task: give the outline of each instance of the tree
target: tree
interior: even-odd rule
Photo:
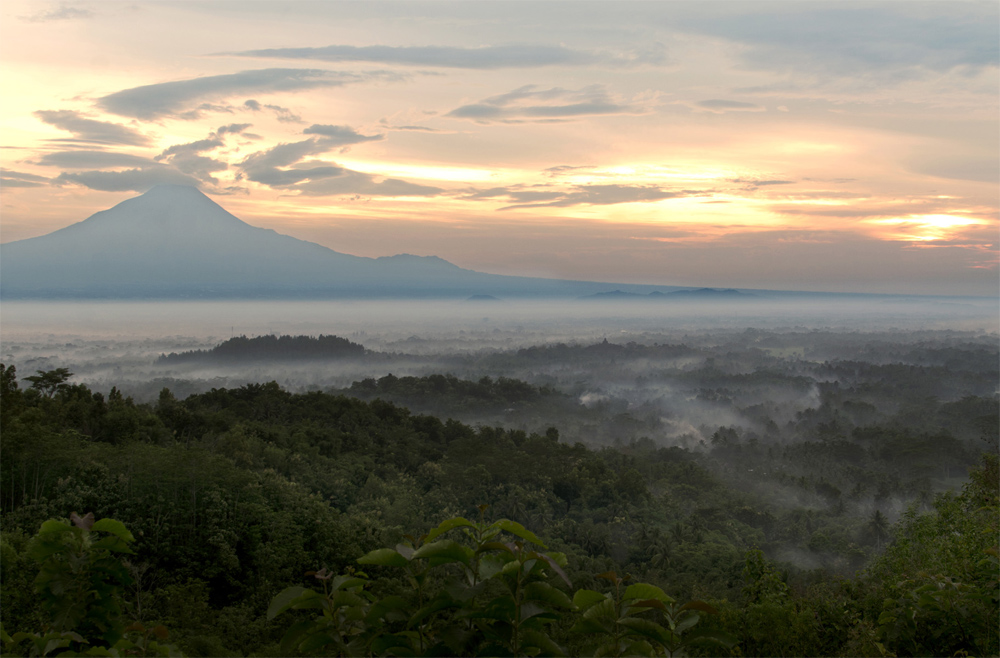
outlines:
[[[57,391],[66,388],[65,382],[73,375],[68,368],[57,368],[49,371],[38,370],[36,375],[25,377],[25,380],[31,382],[31,387],[37,390],[47,397],[51,398]]]

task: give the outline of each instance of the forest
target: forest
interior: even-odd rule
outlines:
[[[883,656],[998,655],[998,352],[995,336],[959,332],[841,333],[796,330],[717,332],[625,341],[561,342],[441,353],[410,340],[377,351],[336,336],[241,338],[151,362],[142,380],[122,369],[118,385],[76,376],[88,364],[32,360],[3,366],[0,392],[2,553],[2,638],[5,655],[504,655]],[[191,361],[286,360],[267,373],[293,372],[338,351],[342,374],[239,382],[237,369],[205,378]]]

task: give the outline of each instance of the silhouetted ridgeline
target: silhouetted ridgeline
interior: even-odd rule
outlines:
[[[198,350],[159,356],[157,363],[177,363],[197,361],[319,359],[330,359],[363,356],[367,350],[361,345],[335,335],[321,335],[315,338],[309,336],[269,335],[250,338],[243,335],[230,339],[209,350]]]

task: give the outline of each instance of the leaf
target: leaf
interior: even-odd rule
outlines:
[[[737,638],[725,631],[704,629],[697,629],[692,631],[685,636],[685,640],[689,642],[698,641],[708,641],[719,644],[729,649],[737,643]]]
[[[589,608],[583,614],[583,618],[594,619],[598,619],[612,622],[618,619],[618,612],[614,601],[607,598]]]
[[[640,600],[652,599],[662,601],[668,603],[672,603],[673,599],[667,595],[662,589],[653,585],[646,583],[636,583],[627,587],[624,594],[624,599],[642,599]]]
[[[357,560],[358,564],[366,564],[393,567],[401,567],[405,568],[409,563],[407,559],[396,550],[385,548],[380,548],[372,551]]]
[[[413,558],[433,558],[452,562],[457,561],[462,563],[468,565],[473,556],[473,550],[463,546],[452,540],[442,540],[440,541],[426,544],[414,552]]]
[[[608,571],[597,575],[594,577],[597,578],[607,580],[613,583],[621,582],[616,572],[612,571]]]
[[[570,608],[573,607],[573,603],[566,594],[546,583],[542,582],[531,582],[524,589],[523,595],[525,600],[540,601],[554,607]]]
[[[583,611],[598,603],[608,599],[604,594],[592,590],[580,589],[574,595],[572,601],[573,605]]]
[[[698,623],[700,620],[700,616],[696,613],[690,613],[688,616],[676,623],[673,630],[676,634],[681,634]]]
[[[475,525],[463,517],[456,517],[444,521],[436,528],[427,533],[425,541],[429,542],[444,533],[459,527],[468,527],[475,528]]]
[[[285,655],[291,655],[298,652],[296,650],[302,638],[315,626],[315,622],[308,620],[304,620],[293,624],[285,633],[280,642],[281,652]]]
[[[339,575],[331,581],[331,587],[335,590],[342,590],[357,587],[364,587],[368,581],[364,579],[348,575]]]
[[[476,553],[482,553],[488,550],[493,550],[502,551],[511,554],[512,552],[511,547],[502,542],[496,541],[491,541],[483,544],[477,549]]]
[[[540,631],[528,629],[523,632],[522,649],[527,646],[539,648],[544,656],[561,656],[565,655],[563,649],[544,633]]]
[[[487,555],[482,558],[479,565],[479,575],[482,580],[487,580],[492,578],[501,572],[506,564],[512,561],[513,558],[508,555]]]
[[[365,619],[366,623],[370,625],[381,619],[387,619],[391,615],[399,618],[396,620],[403,620],[407,617],[399,611],[405,609],[409,604],[402,597],[395,595],[390,595],[379,601],[370,607],[368,614]]]
[[[663,602],[655,599],[648,599],[635,602],[630,605],[630,609],[637,608],[642,608],[643,610],[638,610],[635,612],[642,612],[648,609],[655,608],[664,611],[667,609]]]
[[[543,554],[538,554],[541,559],[548,563],[548,564],[562,579],[566,583],[568,587],[572,587],[572,584],[569,578],[556,559],[550,555],[542,553]],[[555,554],[559,556],[563,554]],[[565,556],[563,556],[564,560]]]
[[[91,530],[95,522],[95,518],[92,512],[87,513],[84,517],[80,517],[75,511],[70,514],[70,519],[73,525],[85,530]]]
[[[267,612],[267,619],[271,620],[278,615],[289,609],[295,600],[308,590],[300,586],[294,586],[285,589],[273,598]]]
[[[697,600],[692,600],[683,605],[680,609],[683,610],[698,610],[708,614],[717,615],[718,611],[713,607],[703,601]]]
[[[398,635],[385,635],[376,638],[371,645],[371,652],[375,655],[389,655],[389,650],[394,648],[408,650],[404,652],[394,652],[390,655],[414,655],[408,638]]]
[[[412,615],[407,623],[407,628],[412,628],[434,613],[451,608],[462,608],[460,603],[449,598],[438,598],[419,609]]]
[[[335,638],[325,633],[317,633],[310,636],[300,644],[299,649],[300,653],[310,653],[322,647],[332,644],[339,644],[339,638]]]
[[[491,525],[504,531],[537,545],[543,549],[547,548],[545,544],[535,535],[519,523],[506,519],[502,519]]]
[[[669,641],[666,631],[663,627],[656,623],[646,619],[631,617],[633,618],[622,618],[618,623],[632,632],[651,639],[660,644],[666,645]]]
[[[107,532],[126,542],[131,542],[135,540],[134,536],[126,527],[123,523],[111,518],[104,518],[92,524],[91,531],[98,531]],[[87,515],[92,518],[92,514]]]
[[[591,619],[581,618],[571,627],[570,631],[576,633],[590,633],[594,634],[610,632],[610,628],[601,623],[597,620]]]

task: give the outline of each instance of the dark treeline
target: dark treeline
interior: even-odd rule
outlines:
[[[244,335],[232,338],[209,350],[199,350],[161,355],[156,362],[164,364],[173,364],[189,362],[233,361],[327,359],[364,356],[365,348],[361,345],[337,336],[320,334],[318,337],[281,335],[282,336],[268,335],[249,338]]]
[[[320,391],[292,393],[272,383],[213,390],[179,400],[166,388],[152,404],[138,404],[115,388],[107,396],[69,381],[69,371],[47,371],[24,379],[10,366],[0,373],[2,556],[2,620],[4,632],[40,630],[54,623],[33,584],[42,539],[31,539],[45,520],[79,513],[120,520],[134,537],[120,590],[122,617],[150,628],[163,623],[172,643],[190,655],[288,655],[287,631],[313,622],[308,610],[274,616],[276,597],[290,586],[320,587],[310,572],[352,574],[362,556],[386,548],[349,587],[357,619],[340,629],[370,640],[347,649],[318,643],[333,652],[407,655],[407,651],[367,632],[377,619],[365,600],[445,601],[418,625],[420,637],[448,639],[446,628],[468,623],[469,606],[444,597],[448,575],[431,576],[416,594],[390,552],[409,555],[406,543],[453,517],[522,523],[563,560],[567,586],[549,570],[545,587],[615,593],[614,572],[662,589],[679,603],[697,599],[707,605],[697,627],[736,643],[683,646],[692,655],[995,655],[997,651],[997,460],[991,443],[870,422],[856,425],[822,411],[795,422],[815,429],[799,443],[746,428],[717,426],[702,450],[662,446],[642,435],[596,450],[554,427],[539,431],[470,424],[414,413],[382,398],[431,396],[509,405],[561,397],[555,391],[513,380],[444,377],[368,379],[355,385],[370,401]],[[576,621],[593,601],[582,595],[573,607],[539,617],[556,648],[572,654],[598,652]],[[962,493],[933,494],[931,478],[959,477],[976,464]],[[806,496],[781,502],[751,487],[759,470],[763,481]],[[907,495],[918,497],[898,522],[890,522],[886,500]],[[988,404],[969,399],[948,412],[956,416],[992,410]],[[390,615],[377,618],[401,643],[409,631]],[[495,610],[476,627],[500,628],[502,614]],[[503,646],[523,646],[507,635]],[[496,655],[500,644],[480,648]],[[869,483],[856,492],[848,483]]]

